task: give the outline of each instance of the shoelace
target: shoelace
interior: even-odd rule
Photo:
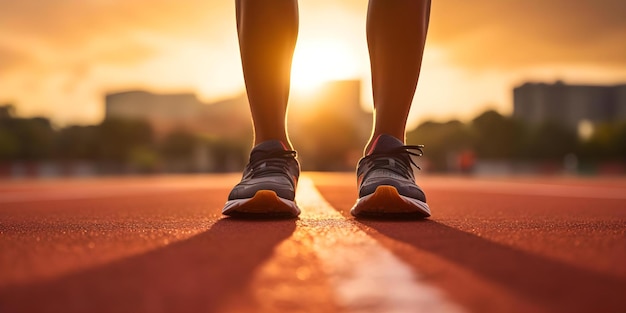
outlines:
[[[391,149],[387,151],[368,155],[362,160],[365,162],[371,162],[374,167],[387,169],[403,177],[409,178],[410,173],[412,173],[411,166],[412,165],[421,170],[421,169],[414,161],[412,156],[422,157],[424,145],[404,145],[399,147]],[[393,165],[389,159],[394,160]],[[405,162],[408,158],[409,162]]]
[[[250,178],[270,176],[274,174],[285,174],[288,170],[289,165],[287,161],[295,159],[297,155],[296,151],[290,150],[285,150],[283,151],[278,151],[264,152],[262,155],[255,157],[255,160],[250,162],[249,167],[250,169],[248,175]]]

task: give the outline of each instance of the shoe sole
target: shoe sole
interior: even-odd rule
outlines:
[[[296,217],[300,214],[300,210],[294,201],[289,200],[278,197],[275,191],[269,190],[258,190],[252,198],[240,199],[231,200],[227,201],[222,211],[222,214],[230,216],[249,217]]]
[[[425,202],[415,199],[400,195],[395,187],[386,185],[381,185],[376,188],[375,192],[369,195],[359,198],[351,210],[351,214],[356,217],[382,217],[405,218],[425,218],[431,215],[429,207]]]

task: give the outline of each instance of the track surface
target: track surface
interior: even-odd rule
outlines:
[[[231,186],[238,181],[239,175],[222,175],[74,180],[0,182],[0,312],[405,312],[428,311],[470,312],[626,312],[626,179],[558,178],[473,179],[458,177],[420,177],[420,185],[425,189],[433,215],[429,220],[355,220],[348,213],[356,197],[353,174],[306,173],[298,195],[303,214],[298,220],[240,220],[222,217],[220,211]]]

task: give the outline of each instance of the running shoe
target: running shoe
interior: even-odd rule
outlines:
[[[244,169],[242,180],[232,190],[222,211],[223,215],[253,217],[276,216],[287,216],[294,217],[299,215],[300,211],[295,201],[295,191],[300,171],[299,163],[296,159],[296,152],[288,149],[280,140],[270,140],[259,144],[252,149],[249,162]]]
[[[377,137],[368,154],[359,161],[357,169],[357,182],[359,190],[359,198],[351,210],[351,214],[357,217],[418,217],[422,218],[431,216],[424,192],[416,185],[412,165],[418,167],[410,156],[421,156],[423,146],[406,145],[398,139],[392,136],[384,134]]]

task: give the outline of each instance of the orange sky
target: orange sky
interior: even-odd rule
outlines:
[[[103,116],[103,96],[104,92],[140,88],[156,91],[196,91],[205,100],[225,98],[242,92],[242,78],[235,31],[234,2],[225,0],[135,0],[131,1],[95,0],[16,1],[0,0],[0,103],[15,103],[21,116],[45,115],[52,117],[57,124],[99,122]],[[626,4],[621,0],[471,0],[435,0],[433,4],[430,30],[424,60],[424,65],[410,120],[412,126],[425,119],[469,118],[488,107],[495,108],[504,113],[511,112],[511,87],[527,80],[550,81],[557,79],[580,83],[626,83]],[[367,0],[300,0],[301,21],[296,66],[311,56],[310,49],[318,47],[324,59],[310,60],[321,65],[344,64],[345,68],[327,77],[334,78],[364,78],[364,106],[370,106],[368,60],[364,29]]]

